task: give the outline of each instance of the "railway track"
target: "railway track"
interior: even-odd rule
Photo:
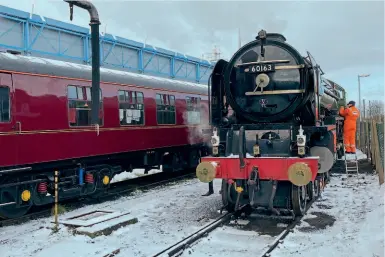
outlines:
[[[171,173],[166,173],[162,172],[122,181],[111,184],[106,194],[85,197],[79,202],[79,198],[71,199],[59,202],[60,205],[65,205],[66,211],[71,211],[85,206],[103,202],[112,200],[119,197],[129,194],[137,190],[141,190],[143,191],[148,190],[174,182],[180,181],[182,179],[192,179],[196,174],[191,170],[184,170],[186,171]],[[29,213],[19,218],[11,219],[6,219],[0,220],[0,227],[4,227],[14,225],[18,225],[34,219],[49,217],[51,214],[53,204],[48,204],[50,205],[37,206]]]
[[[290,234],[297,225],[299,225],[302,219],[305,215],[301,217],[296,217],[294,221],[293,221],[288,225],[284,231],[282,231],[268,247],[268,248],[264,250],[261,254],[262,255],[256,255],[259,257],[269,257],[270,255],[274,250],[280,243],[283,243],[283,240]],[[318,198],[315,198],[315,199],[311,201],[307,204],[305,214],[307,213],[310,208],[313,204]]]
[[[241,213],[245,206],[243,206],[239,211],[225,214],[216,219],[195,232],[163,250],[152,256],[154,257],[163,256],[173,257],[181,255],[185,249],[186,249],[195,242],[204,237],[208,235],[208,234],[227,222],[233,217],[235,217]],[[293,230],[301,221],[303,217],[297,217],[276,237],[272,243],[268,245],[258,257],[269,257],[272,251],[281,243],[282,243],[286,236],[290,234]],[[307,213],[311,206],[317,199],[317,198],[309,202],[308,202],[305,213]]]
[[[197,231],[193,233],[179,241],[165,249],[152,256],[155,257],[161,256],[167,252],[168,257],[169,256],[174,256],[179,253],[183,252],[183,250],[193,243],[209,233],[228,221],[234,216],[235,216],[242,211],[243,206],[242,206],[239,211],[224,214],[218,218],[203,227]]]

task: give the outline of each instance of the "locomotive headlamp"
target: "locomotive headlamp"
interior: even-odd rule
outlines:
[[[299,134],[297,136],[298,155],[300,156],[304,156],[305,154],[306,137],[307,136],[303,134],[304,130],[302,129],[302,125],[300,125]]]
[[[297,144],[300,145],[304,144],[305,140],[304,142],[304,139],[301,137],[297,139]]]
[[[214,156],[218,155],[219,151],[218,147],[220,142],[220,139],[217,133],[218,133],[217,129],[215,128],[214,127],[213,134],[213,135],[211,139],[211,143],[213,147],[212,150],[212,152]]]
[[[306,142],[306,135],[303,134],[304,130],[302,129],[302,125],[300,125],[299,134],[297,136],[297,145],[300,146],[305,146]]]
[[[213,147],[216,146],[216,147],[219,146],[220,139],[217,133],[218,133],[216,128],[214,128],[213,135],[211,139],[211,143]]]

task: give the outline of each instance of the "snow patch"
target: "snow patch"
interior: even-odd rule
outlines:
[[[271,257],[321,256],[336,257],[377,257],[384,256],[384,184],[379,188],[378,181],[378,177],[374,175],[369,175],[362,179],[341,180],[343,179],[334,177],[323,193],[323,197],[322,201],[317,200],[304,218],[309,226],[302,225],[296,228],[294,233],[291,234],[285,239],[283,244],[272,252]],[[327,221],[333,219],[334,217],[335,221],[328,225]],[[315,215],[320,217],[314,218]]]
[[[349,160],[354,160],[356,157],[357,155],[357,160],[362,160],[367,159],[367,155],[362,152],[361,150],[357,149],[356,151],[356,155],[352,154],[348,154],[346,155],[346,159]],[[342,157],[343,160],[345,157]]]
[[[221,180],[214,180],[215,194],[208,197],[200,196],[206,192],[209,186],[205,183],[201,183],[198,179],[193,179],[162,188],[153,189],[144,193],[140,192],[133,195],[120,197],[119,199],[81,208],[59,216],[59,221],[67,215],[71,216],[96,210],[111,209],[118,211],[129,211],[132,216],[138,218],[138,223],[118,229],[108,236],[100,236],[93,239],[83,235],[73,235],[71,229],[59,223],[59,233],[51,233],[53,217],[30,221],[22,225],[5,227],[0,229],[0,257],[17,257],[22,256],[45,257],[53,256],[58,257],[73,257],[90,256],[101,257],[115,250],[120,248],[119,256],[151,256],[178,241],[209,223],[211,219],[215,219],[221,215],[215,212],[221,205],[221,198],[218,192],[221,186]],[[252,243],[252,239],[247,242]]]
[[[162,167],[161,165],[161,169],[153,169],[149,171],[148,170],[148,174],[144,174],[145,169],[134,169],[132,170],[134,171],[130,172],[125,171],[115,175],[112,179],[110,184],[114,183],[130,179],[138,178],[138,177],[150,175],[162,172]]]

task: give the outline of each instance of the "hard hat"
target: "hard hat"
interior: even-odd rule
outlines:
[[[355,105],[355,101],[349,101],[348,105],[356,106]]]

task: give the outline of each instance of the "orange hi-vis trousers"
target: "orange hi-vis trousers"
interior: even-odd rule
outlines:
[[[348,152],[356,152],[356,147],[355,143],[356,135],[356,129],[352,130],[346,131],[344,131],[344,141],[345,151]]]

